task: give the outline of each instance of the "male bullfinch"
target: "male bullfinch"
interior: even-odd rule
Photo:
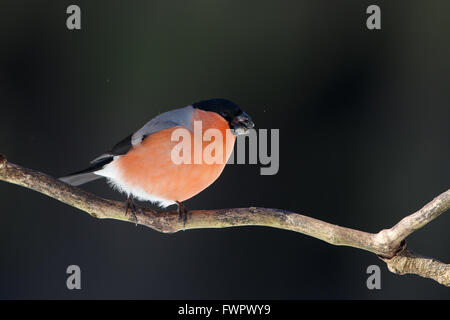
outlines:
[[[177,203],[180,216],[186,223],[187,211],[181,202],[194,196],[212,184],[219,176],[223,170],[232,152],[235,141],[235,135],[247,133],[254,125],[249,115],[242,111],[238,105],[226,99],[212,99],[199,101],[188,106],[163,113],[149,121],[141,128],[118,143],[108,152],[92,160],[88,168],[59,179],[65,182],[77,186],[100,178],[106,177],[111,186],[128,195],[126,213],[131,208],[134,217],[136,208],[133,202],[133,198],[159,204],[162,208]],[[173,161],[173,150],[179,142],[173,139],[173,134],[175,130],[183,128],[194,134],[194,128],[201,123],[201,138],[208,129],[214,129],[221,134],[222,140],[220,144],[223,160],[210,163],[203,161],[199,163],[193,160],[201,153],[200,158],[210,143],[202,138],[200,148],[194,146],[195,135],[191,135],[190,148],[192,161],[177,163]],[[229,134],[229,129],[234,134]]]

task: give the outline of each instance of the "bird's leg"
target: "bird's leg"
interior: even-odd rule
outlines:
[[[188,209],[180,202],[178,201],[176,201],[177,206],[177,211],[179,215],[179,221],[183,221],[183,231],[185,231],[185,228],[187,220],[189,213]]]
[[[135,222],[136,226],[138,225],[138,220],[136,214],[136,213],[138,210],[135,204],[134,203],[132,194],[130,193],[126,202],[126,210],[125,215],[129,215],[128,214],[129,209],[131,213]]]

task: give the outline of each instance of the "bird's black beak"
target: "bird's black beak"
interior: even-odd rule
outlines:
[[[254,124],[250,116],[244,112],[242,112],[242,113],[234,117],[232,121],[231,122],[231,126],[234,134],[237,135],[249,133],[247,132],[254,127]]]

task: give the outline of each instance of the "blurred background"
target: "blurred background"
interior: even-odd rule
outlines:
[[[189,209],[203,209],[256,206],[282,208],[344,226],[374,232],[389,227],[416,210],[450,187],[450,42],[450,3],[446,1],[219,1],[36,1],[0,0],[0,151],[12,162],[59,177],[85,167],[88,162],[159,113],[206,98],[221,97],[235,101],[252,116],[258,128],[280,128],[280,170],[276,176],[260,176],[258,165],[230,165],[211,187],[185,203]],[[450,291],[431,280],[412,275],[400,276],[390,273],[383,262],[371,253],[347,247],[337,247],[297,233],[261,227],[187,231],[169,235],[118,221],[95,219],[71,207],[27,189],[0,182],[1,218],[0,236],[0,298],[28,298],[247,299],[365,299],[450,298]],[[448,212],[408,238],[408,246],[416,251],[450,263],[450,216]],[[66,267],[72,264],[81,266],[83,290],[66,289]],[[371,31],[366,28],[366,8],[373,3],[381,6],[381,30]],[[81,30],[71,31],[66,28],[66,8],[73,3],[81,7]],[[120,200],[126,200],[100,180],[82,187],[100,196]],[[366,289],[366,268],[373,263],[381,267],[381,290]]]

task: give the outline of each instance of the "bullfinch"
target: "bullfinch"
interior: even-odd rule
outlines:
[[[137,223],[135,214],[136,208],[133,202],[133,198],[154,203],[162,207],[177,204],[180,217],[185,224],[188,212],[182,202],[196,195],[213,183],[221,174],[232,152],[235,143],[236,135],[247,133],[254,125],[250,116],[243,111],[237,104],[225,99],[211,99],[200,101],[185,107],[168,111],[157,116],[148,122],[141,128],[118,143],[109,151],[92,160],[88,168],[59,179],[65,182],[77,186],[104,177],[112,187],[128,195],[126,214],[130,209]],[[204,134],[211,129],[215,129],[214,139],[220,136],[221,141],[215,141],[219,147],[213,153],[217,152],[222,155],[224,161],[195,161],[202,156],[213,140],[211,137],[204,139]],[[175,139],[180,129],[193,134],[180,154],[189,161],[174,161],[174,148],[179,147],[180,139]],[[201,136],[200,147],[196,144],[195,132]],[[190,155],[183,154],[191,151]]]

